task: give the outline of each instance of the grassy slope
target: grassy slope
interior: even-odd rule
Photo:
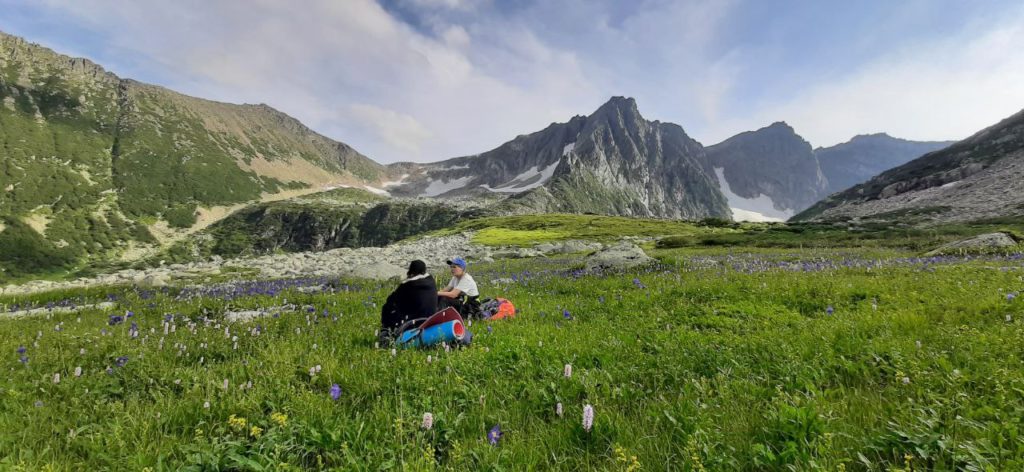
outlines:
[[[687,250],[656,251],[668,265],[665,271],[575,279],[558,274],[574,261],[520,261],[476,267],[485,294],[505,294],[523,311],[516,320],[474,325],[475,346],[463,351],[390,352],[371,348],[377,308],[390,287],[355,285],[337,296],[285,292],[274,297],[248,296],[229,302],[213,297],[181,303],[166,295],[123,294],[115,313],[131,308],[147,341],[129,338],[126,325],[107,326],[107,311],[78,314],[0,321],[0,349],[11,371],[2,381],[0,454],[8,467],[72,469],[85,462],[91,469],[191,465],[196,468],[325,467],[372,469],[402,464],[404,469],[623,469],[635,460],[648,470],[671,464],[682,470],[819,468],[903,467],[908,459],[915,468],[987,467],[1011,471],[1024,465],[1024,450],[1018,436],[1024,415],[1024,323],[1004,321],[1004,314],[1019,312],[1019,301],[1007,301],[1005,292],[1021,289],[1017,272],[990,269],[1020,262],[906,268],[842,269],[823,272],[756,272],[695,268]],[[200,323],[193,335],[179,316],[177,332],[162,335],[163,313],[178,313],[194,320],[205,310],[216,320],[224,309],[277,305],[282,300],[312,306],[313,325],[304,311],[229,328],[239,339],[236,350],[220,325]],[[595,428],[587,434],[579,424],[584,404],[595,405]],[[531,271],[527,281],[498,289],[487,281]],[[484,441],[486,431],[498,423],[506,434],[496,448]],[[423,412],[435,415],[433,431],[418,429]],[[104,374],[118,356],[129,356],[127,365]],[[29,364],[21,365],[14,350],[27,345]],[[327,391],[336,382],[343,390],[340,399],[332,402]],[[230,415],[247,419],[245,430],[230,426]],[[270,419],[275,411],[289,415],[285,426]],[[94,289],[80,302],[107,297]],[[567,362],[575,367],[571,379],[561,376]],[[307,370],[318,364],[323,370],[311,379]],[[558,402],[564,404],[565,418],[554,415]],[[85,369],[82,378],[71,377],[76,365]],[[249,332],[257,323],[265,330],[259,337]],[[262,427],[259,439],[251,435],[250,425]],[[237,385],[251,380],[254,388],[241,391]],[[179,355],[175,343],[187,345],[186,355]],[[63,374],[61,384],[51,382],[55,371]]]
[[[615,241],[625,236],[646,237],[726,233],[737,231],[730,228],[722,228],[675,220],[662,220],[590,215],[558,214],[524,215],[480,218],[463,221],[452,228],[440,231],[433,234],[449,234],[472,230],[477,232],[474,241],[481,244],[496,246],[508,245],[527,246],[543,242],[572,240]]]

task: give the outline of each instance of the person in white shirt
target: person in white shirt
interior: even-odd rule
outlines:
[[[470,306],[466,306],[476,302],[479,292],[475,281],[471,275],[466,272],[467,262],[459,256],[447,261],[453,277],[443,291],[438,291],[438,308],[453,307],[461,314],[465,316],[470,314],[465,313]],[[463,294],[466,298],[464,301]]]

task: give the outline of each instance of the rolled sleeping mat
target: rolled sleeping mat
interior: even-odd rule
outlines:
[[[458,320],[454,320],[434,325],[422,330],[419,329],[413,329],[403,332],[399,337],[398,344],[404,348],[413,347],[425,347],[430,346],[444,342],[448,343],[452,343],[460,341],[465,337],[466,333],[464,325]]]

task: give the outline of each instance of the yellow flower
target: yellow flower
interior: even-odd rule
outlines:
[[[255,425],[251,427],[250,432],[250,436],[255,437],[253,438],[258,438],[262,435],[263,429]]]
[[[279,412],[271,413],[271,420],[280,426],[285,426],[288,420],[288,416],[285,414]]]
[[[234,415],[230,415],[228,422],[231,427],[237,431],[244,430],[247,424],[247,420],[244,418],[239,418]]]

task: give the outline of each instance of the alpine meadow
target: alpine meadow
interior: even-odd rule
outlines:
[[[1024,43],[1024,8],[1007,0],[980,5],[949,1],[766,4],[752,1],[556,2],[477,0],[313,0],[300,6],[280,3],[39,2],[0,0],[0,367],[0,471],[534,471],[1024,471],[1024,110],[1024,65],[1015,45]]]

